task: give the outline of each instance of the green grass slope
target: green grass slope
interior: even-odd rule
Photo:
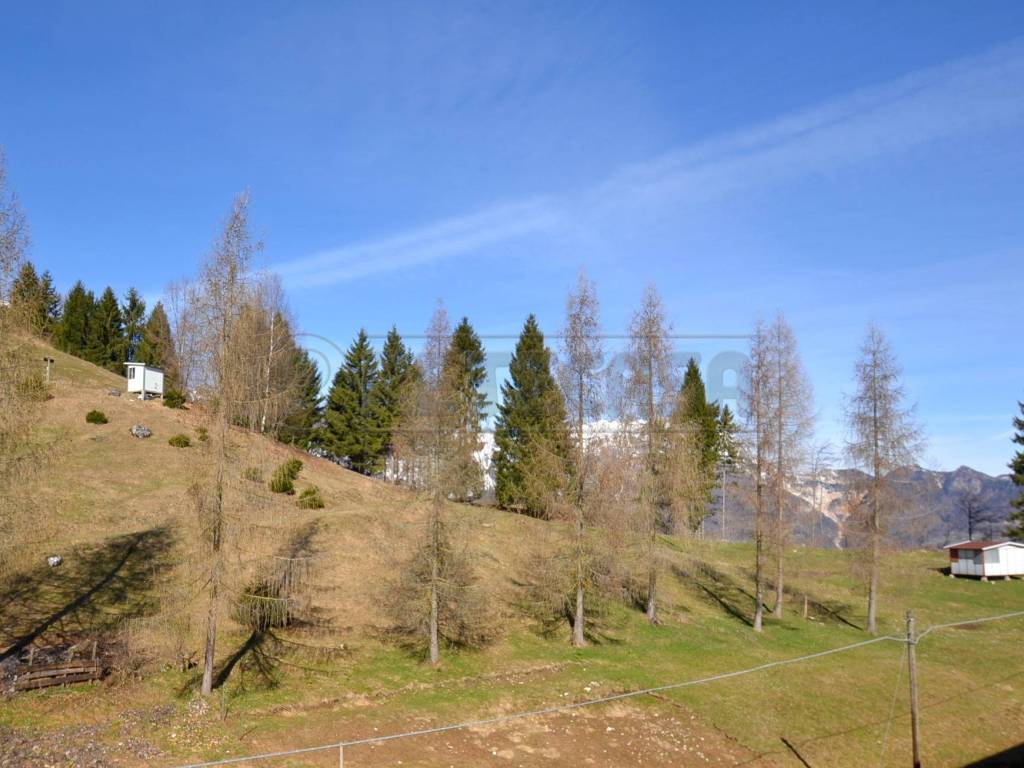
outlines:
[[[202,570],[196,567],[195,521],[186,497],[199,449],[168,446],[171,434],[196,434],[197,414],[106,392],[125,380],[63,354],[50,352],[58,360],[41,438],[54,444],[52,461],[37,482],[38,537],[23,554],[24,568],[0,587],[0,656],[17,648],[96,636],[111,643],[135,630],[154,651],[137,674],[114,674],[104,683],[23,694],[0,701],[0,725],[34,735],[87,725],[119,764],[174,765],[192,757],[213,757],[302,746],[532,709],[725,673],[866,640],[864,592],[855,557],[846,552],[794,548],[787,552],[789,595],[783,620],[768,619],[763,635],[751,632],[752,548],[746,544],[665,540],[663,625],[650,627],[639,612],[617,605],[604,620],[606,637],[579,651],[568,647],[568,629],[546,637],[517,608],[523,553],[533,539],[551,533],[544,523],[490,509],[453,507],[451,512],[471,541],[481,577],[493,593],[503,631],[496,643],[479,651],[448,651],[437,670],[386,640],[380,605],[396,556],[409,546],[421,516],[412,496],[306,455],[299,485],[322,488],[326,509],[300,510],[287,498],[240,545],[239,556],[268,551],[299,529],[314,565],[308,602],[319,623],[314,629],[281,631],[257,644],[227,617],[222,623],[219,669],[228,671],[206,714],[196,716],[193,671],[180,671],[166,646],[164,615],[186,616],[184,655],[201,648]],[[520,723],[352,752],[351,765],[478,765],[538,765],[574,754],[572,763],[619,764],[904,765],[909,746],[904,646],[881,642],[836,655],[596,708],[573,719]],[[918,647],[925,754],[929,765],[959,765],[1024,741],[1023,619],[933,632]],[[1024,581],[986,583],[947,578],[940,552],[891,552],[885,557],[880,622],[883,634],[903,634],[903,611],[913,608],[920,626],[1024,609]],[[270,467],[297,453],[239,432],[237,444]],[[108,415],[108,425],[87,425],[84,414],[95,407]],[[127,433],[134,422],[150,427],[155,436],[140,441]],[[64,555],[65,565],[49,570],[42,560],[50,552]],[[311,756],[277,765],[337,765]],[[144,759],[128,747],[142,740],[154,751]],[[658,747],[666,757],[629,752]]]

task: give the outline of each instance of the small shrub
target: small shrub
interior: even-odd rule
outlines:
[[[294,480],[284,465],[276,469],[270,481],[269,486],[270,490],[275,493],[294,494]]]
[[[191,440],[186,434],[177,434],[168,439],[168,443],[172,446],[178,448],[187,448],[191,446]]]
[[[261,483],[263,478],[262,475],[262,471],[257,467],[251,466],[244,469],[242,473],[242,478],[252,482]]]
[[[316,486],[312,486],[302,491],[296,505],[302,509],[323,509],[325,505],[319,490]]]
[[[198,439],[202,442],[207,442],[209,438],[209,434],[206,427],[201,426],[196,428],[196,432]]]
[[[96,410],[92,410],[87,413],[85,419],[87,423],[94,424],[108,424],[108,419],[102,411]]]
[[[174,389],[170,389],[163,395],[163,402],[166,407],[174,409],[180,409],[184,408],[186,401],[186,397],[181,391]]]
[[[275,493],[295,494],[294,482],[298,477],[303,465],[301,461],[297,459],[291,459],[278,467],[275,471],[273,476],[269,484],[270,490]]]

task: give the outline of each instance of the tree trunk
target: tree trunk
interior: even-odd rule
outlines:
[[[582,514],[580,513],[577,518],[576,533],[576,592],[575,611],[573,624],[572,641],[573,647],[582,648],[585,644],[584,624],[585,620],[584,605],[584,575],[583,552],[583,527]]]
[[[219,591],[219,568],[215,567],[211,579],[211,583],[207,619],[207,629],[204,653],[204,668],[201,689],[201,694],[206,697],[212,693],[215,657],[217,606]]]
[[[430,661],[433,666],[437,666],[439,662],[438,621],[438,598],[436,582],[431,584],[430,595]]]
[[[438,592],[440,544],[439,539],[440,511],[435,507],[431,520],[431,535],[432,539],[431,560],[430,605],[429,634],[429,642],[430,662],[435,667],[439,662],[438,618],[439,606]],[[435,499],[435,505],[442,503],[439,499]]]
[[[585,619],[584,606],[584,592],[583,583],[577,583],[575,615],[573,629],[573,647],[580,648],[584,647],[585,643],[584,624]]]
[[[657,546],[652,542],[651,560],[650,565],[648,583],[648,595],[646,611],[646,617],[651,624],[658,624],[656,592],[657,588],[657,572],[654,558],[656,554],[653,547]]]
[[[784,427],[785,413],[783,393],[783,377],[780,369],[776,387],[778,392],[776,419],[777,423],[777,443],[776,492],[777,520],[776,543],[777,568],[775,590],[775,599],[773,614],[776,618],[782,618],[783,612],[784,586],[784,550],[785,540],[784,517],[784,499],[785,489],[784,484],[785,472]]]
[[[880,553],[880,532],[876,526],[872,533],[870,576],[868,600],[868,610],[867,629],[870,634],[877,634],[876,612],[877,608],[877,597],[879,577]]]
[[[763,517],[763,491],[760,478],[760,467],[756,467],[758,474],[755,503],[755,606],[753,622],[753,628],[755,632],[761,632],[763,623],[764,587],[764,577],[763,528],[764,524]]]

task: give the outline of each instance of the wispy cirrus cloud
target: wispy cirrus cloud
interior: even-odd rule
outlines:
[[[380,273],[419,266],[466,254],[496,243],[554,228],[560,221],[561,215],[551,198],[538,197],[532,199],[491,207],[477,213],[445,219],[431,224],[372,241],[352,243],[317,253],[305,258],[276,265],[271,268],[293,286],[298,287],[341,283]]]
[[[650,160],[617,170],[600,184],[561,199],[545,196],[504,203],[373,240],[346,244],[272,267],[293,287],[341,283],[391,271],[422,266],[464,256],[525,236],[576,229],[612,215],[627,215],[632,205],[682,205],[723,197],[751,187],[771,185],[813,174],[828,174],[856,164],[882,159],[943,139],[1024,123],[1024,41],[1017,40],[982,54],[914,72],[889,82],[857,90],[807,109],[796,111],[751,127],[678,148]]]

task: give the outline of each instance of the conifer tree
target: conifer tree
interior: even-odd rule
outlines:
[[[28,326],[36,330],[36,319],[40,313],[40,281],[37,273],[31,261],[25,260],[21,265],[13,282],[11,288],[9,301],[13,307],[17,309],[20,316],[26,319]]]
[[[277,439],[281,441],[307,450],[320,441],[318,428],[323,412],[322,381],[319,369],[307,350],[296,347],[292,355],[292,361],[294,381],[294,400],[288,408],[277,431]]]
[[[380,445],[383,457],[391,456],[394,449],[394,441],[391,433],[393,426],[399,422],[404,389],[418,372],[413,353],[406,347],[396,328],[392,327],[387,336],[380,355],[380,369],[372,395],[374,408],[380,430]]]
[[[1010,526],[1007,533],[1012,538],[1024,538],[1024,447],[1022,447],[1015,454],[1009,465],[1012,480],[1017,487],[1022,489],[1020,494],[1012,503],[1014,510],[1010,516]],[[1024,446],[1024,407],[1024,403],[1018,403],[1021,413],[1021,417],[1015,417],[1013,423],[1015,430],[1012,440],[1016,445]]]
[[[136,289],[132,286],[128,291],[121,309],[124,331],[123,335],[124,341],[124,347],[122,354],[125,362],[135,361],[142,339],[146,314],[146,305]]]
[[[174,342],[168,318],[161,302],[157,302],[140,331],[138,345],[132,360],[157,367],[163,370],[168,387],[180,387],[181,383],[178,379],[178,369]]]
[[[90,327],[95,305],[95,299],[92,293],[86,290],[82,282],[78,280],[69,292],[64,303],[64,310],[56,334],[57,347],[65,352],[80,357],[84,357],[87,344],[89,340]]]
[[[542,514],[549,495],[556,489],[537,488],[534,481],[548,473],[537,471],[540,465],[546,465],[553,458],[547,454],[554,452],[562,464],[569,460],[565,403],[560,389],[551,370],[551,351],[546,347],[535,317],[531,314],[526,320],[510,363],[510,379],[502,387],[502,402],[499,407],[495,431],[495,464],[496,497],[499,505],[534,515]]]
[[[380,446],[381,433],[371,394],[378,378],[378,366],[375,353],[370,344],[365,330],[361,329],[357,337],[347,352],[342,366],[337,373],[328,397],[325,415],[327,423],[325,439],[326,446],[336,457],[344,459],[350,468],[366,475],[373,475],[382,469]]]
[[[738,436],[739,428],[732,411],[726,403],[721,409],[719,413],[717,429],[718,443],[718,455],[720,461],[733,462],[737,460],[739,451],[737,434]]]
[[[91,319],[85,353],[86,359],[111,371],[123,374],[124,326],[120,307],[112,288],[107,287],[96,304]]]
[[[704,496],[709,499],[714,484],[716,467],[719,459],[720,441],[719,426],[721,413],[717,403],[707,402],[705,386],[696,361],[690,357],[685,371],[683,381],[671,419],[672,431],[687,433],[692,440],[698,462],[696,474]],[[704,506],[694,511],[696,519],[681,521],[696,529],[707,514],[707,508]]]
[[[482,422],[486,416],[487,397],[480,389],[486,377],[485,354],[481,340],[465,316],[452,333],[450,344],[445,355],[443,364],[445,375],[451,381],[455,391],[452,407],[457,410],[458,435],[464,444],[457,454],[466,458],[467,464],[459,469],[458,475],[466,480],[464,487],[455,489],[454,496],[457,500],[467,501],[479,497],[483,490],[483,470],[473,456],[481,447]]]
[[[40,278],[39,285],[39,313],[37,326],[45,335],[52,335],[55,330],[60,319],[61,303],[60,296],[55,287],[50,271],[44,271]]]

